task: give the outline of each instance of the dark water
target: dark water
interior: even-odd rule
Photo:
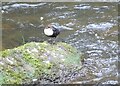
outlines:
[[[21,45],[27,42],[34,41],[45,41],[50,39],[43,34],[43,28],[47,25],[51,23],[58,23],[62,25],[70,27],[75,29],[72,31],[63,31],[59,36],[59,41],[63,40],[68,43],[75,47],[86,55],[85,61],[84,61],[82,70],[80,72],[77,76],[77,78],[75,78],[70,82],[79,84],[83,83],[88,84],[97,84],[101,83],[106,84],[114,84],[118,83],[118,70],[117,65],[119,48],[118,50],[118,20],[117,22],[118,16],[118,4],[116,3],[85,3],[72,3],[68,2],[70,3],[3,3],[2,10],[2,50],[3,50],[16,47]],[[45,19],[41,20],[41,18],[42,17]]]

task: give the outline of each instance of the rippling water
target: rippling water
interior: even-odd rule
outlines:
[[[43,28],[50,23],[58,23],[60,24],[75,29],[72,31],[62,31],[58,38],[59,41],[63,40],[68,43],[75,47],[80,51],[84,53],[85,53],[86,57],[83,64],[83,67],[77,77],[70,82],[75,83],[79,83],[77,84],[83,83],[92,84],[90,83],[102,84],[100,83],[107,84],[114,84],[118,83],[117,79],[118,79],[117,63],[119,50],[118,47],[118,20],[117,22],[118,16],[118,7],[117,9],[118,4],[116,3],[72,3],[68,2],[70,3],[3,3],[2,10],[2,32],[3,30],[2,39],[3,37],[2,43],[3,51],[4,49],[13,48],[19,46],[27,42],[34,41],[45,41],[51,39],[43,35]],[[41,18],[42,17],[45,19],[41,20]]]

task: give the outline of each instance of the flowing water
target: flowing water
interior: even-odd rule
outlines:
[[[13,2],[15,3],[2,3],[2,50],[3,50],[16,47],[28,42],[35,41],[46,41],[50,39],[43,34],[43,30],[45,26],[51,23],[58,23],[62,25],[75,29],[71,31],[62,31],[58,38],[59,41],[64,41],[70,44],[75,47],[80,51],[84,53],[86,57],[85,58],[83,63],[83,67],[78,75],[73,75],[77,76],[71,80],[71,83],[79,84],[83,83],[86,84],[117,84],[118,82],[118,69],[117,65],[118,61],[118,52],[120,51],[118,47],[118,23],[117,19],[119,18],[118,15],[118,4],[116,3],[100,3],[102,2],[96,3],[98,2],[90,3],[78,3],[73,2],[55,3],[25,3],[17,3]]]

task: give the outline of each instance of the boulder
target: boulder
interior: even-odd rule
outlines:
[[[50,44],[46,42],[39,43],[37,42],[30,42],[16,48],[12,49],[7,49],[3,51],[0,51],[0,71],[0,85],[3,84],[19,84],[30,83],[34,83],[38,82],[43,84],[52,82],[53,83],[60,83],[71,73],[75,71],[75,70],[79,70],[81,67],[81,59],[83,55],[82,53],[77,50],[77,49],[66,43],[60,42],[59,42],[55,44]]]

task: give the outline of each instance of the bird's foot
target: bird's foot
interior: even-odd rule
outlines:
[[[48,43],[52,44],[56,44],[56,40],[54,39],[48,39]]]

